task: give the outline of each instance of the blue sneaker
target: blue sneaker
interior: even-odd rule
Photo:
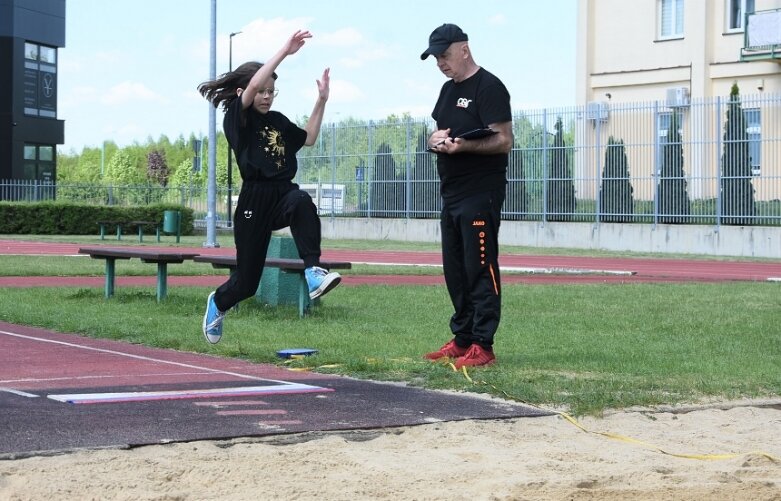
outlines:
[[[208,297],[206,310],[203,321],[203,332],[204,336],[209,343],[214,344],[218,343],[220,341],[222,334],[222,325],[225,313],[219,311],[214,301],[215,292],[212,292]]]
[[[341,280],[341,276],[335,272],[329,272],[322,268],[315,266],[304,269],[309,291],[309,297],[313,300],[323,295],[331,290],[339,284]]]

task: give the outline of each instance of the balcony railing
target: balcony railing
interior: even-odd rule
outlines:
[[[745,19],[744,46],[741,51],[741,60],[745,61],[760,60],[777,60],[781,62],[781,9],[748,13]]]

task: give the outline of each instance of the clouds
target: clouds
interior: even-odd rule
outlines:
[[[360,46],[366,42],[365,38],[362,33],[355,28],[351,27],[345,27],[330,33],[326,33],[320,37],[321,42],[323,45],[335,48],[350,48]]]
[[[479,62],[503,79],[513,95],[526,101],[560,105],[574,102],[574,54],[575,0],[553,0],[534,4],[504,0],[482,0],[480,15],[475,15],[472,1],[453,0],[444,14],[438,5],[420,4],[412,7],[394,2],[368,3],[356,0],[303,0],[259,3],[242,0],[218,0],[215,55],[217,77],[232,68],[248,60],[265,62],[277,52],[288,37],[299,28],[314,34],[300,51],[285,60],[278,69],[280,94],[273,107],[294,119],[310,114],[317,96],[317,80],[325,67],[331,67],[331,92],[324,123],[350,117],[374,121],[407,113],[416,118],[427,118],[445,78],[431,61],[421,62],[418,57],[432,28],[443,22],[456,22],[468,32]],[[209,3],[180,0],[81,0],[69,3],[66,18],[67,46],[58,53],[58,118],[65,120],[66,149],[101,144],[103,140],[116,140],[119,145],[166,135],[170,138],[208,130],[208,103],[196,92],[197,85],[211,77],[211,24]],[[530,49],[542,39],[534,26],[558,33],[555,43],[542,52]],[[223,116],[217,114],[218,130]],[[534,59],[544,56],[544,65]]]
[[[234,35],[232,43],[234,67],[241,62],[248,61],[264,61],[274,55],[288,38],[298,29],[308,29],[307,26],[313,21],[309,18],[303,17],[296,17],[287,19],[280,17],[269,19],[260,17],[239,28],[240,34]],[[224,35],[219,38],[217,53],[222,54],[228,54],[230,35]],[[301,51],[307,50],[306,46]]]
[[[115,106],[126,104],[141,105],[145,103],[163,103],[168,102],[166,98],[149,89],[145,84],[138,82],[131,82],[127,81],[119,83],[99,94],[99,102],[104,105]]]

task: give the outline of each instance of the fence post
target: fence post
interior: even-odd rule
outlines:
[[[332,143],[330,159],[331,165],[331,217],[335,217],[335,207],[334,198],[336,182],[337,158],[336,150],[337,146],[336,135],[336,124],[332,122],[331,125],[332,134],[331,135]],[[318,193],[320,193],[322,188],[320,186]]]
[[[653,187],[653,218],[652,229],[655,230],[658,224],[659,214],[659,186],[661,181],[660,158],[659,125],[659,101],[654,101],[653,111],[654,123],[654,129],[653,133],[654,141],[654,149],[653,153],[654,157],[652,173]]]
[[[595,215],[596,219],[595,223],[595,227],[600,226],[600,203],[602,194],[600,189],[601,185],[601,169],[600,162],[601,140],[601,126],[602,120],[598,119],[594,120],[596,136],[595,155],[595,177],[594,177],[596,185],[595,196]],[[575,220],[575,215],[573,215],[573,220]]]
[[[406,122],[406,152],[405,187],[404,191],[405,195],[404,199],[405,203],[405,218],[410,220],[410,211],[412,194],[411,183],[411,178],[413,155],[412,151],[414,147],[411,137],[412,131],[412,119],[408,115]]]
[[[367,137],[367,160],[371,159],[371,162],[367,162],[367,169],[369,173],[367,187],[367,208],[366,215],[367,219],[371,218],[372,210],[372,190],[377,188],[372,186],[373,183],[376,164],[376,155],[373,154],[374,134],[374,122],[370,120],[368,124]]]
[[[717,143],[716,164],[716,172],[717,176],[716,183],[716,199],[715,222],[715,232],[719,233],[722,216],[722,178],[721,157],[723,150],[723,144],[721,131],[722,117],[722,109],[721,96],[716,96],[716,104],[715,135]]]
[[[543,228],[547,220],[547,216],[548,180],[548,141],[547,118],[547,109],[543,109],[543,114],[542,121],[543,125],[542,144],[542,164],[543,186],[542,213],[542,218],[541,220]]]

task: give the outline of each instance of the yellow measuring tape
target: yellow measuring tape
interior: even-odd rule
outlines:
[[[555,414],[560,416],[584,432],[602,436],[608,438],[638,445],[648,449],[653,450],[666,455],[680,458],[700,460],[722,460],[751,455],[762,456],[774,462],[780,462],[780,459],[764,451],[753,451],[744,453],[716,454],[694,454],[676,453],[670,452],[652,444],[633,438],[610,432],[602,432],[589,430],[570,415],[564,412],[547,409],[524,401],[511,395],[491,384],[484,381],[474,381],[468,374],[466,367],[462,367],[461,371],[458,370],[452,362],[447,363],[455,372],[462,372],[465,378],[473,384],[488,386],[508,398],[541,410]]]
[[[451,361],[446,363],[456,372],[461,372],[468,381],[475,385],[486,385],[511,400],[516,401],[535,408],[558,415],[586,433],[598,435],[615,440],[638,445],[648,449],[656,451],[662,454],[674,457],[699,460],[722,460],[751,455],[762,456],[774,462],[781,462],[781,459],[763,451],[754,451],[743,453],[717,454],[697,454],[675,453],[665,450],[655,445],[630,437],[610,432],[602,432],[589,430],[570,415],[564,412],[547,409],[520,399],[493,385],[484,381],[476,381],[471,378],[465,366],[459,371]],[[305,358],[301,355],[294,355],[283,363],[288,364],[295,360]],[[328,364],[319,366],[316,368],[336,368],[341,364]],[[313,368],[301,368],[287,367],[292,371],[309,371]],[[395,359],[399,361],[407,361],[410,359]],[[370,362],[377,361],[374,359],[366,359]]]

